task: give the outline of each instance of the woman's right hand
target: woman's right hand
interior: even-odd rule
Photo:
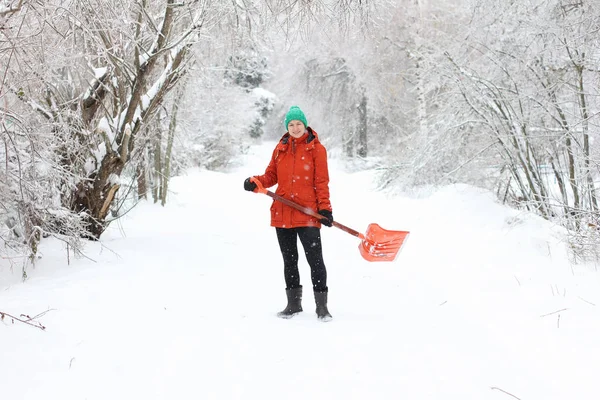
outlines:
[[[257,187],[256,183],[255,183],[250,180],[252,178],[248,177],[244,182],[244,188],[246,191],[250,191],[254,192],[257,188]]]
[[[333,218],[332,211],[324,209],[325,210],[319,210],[318,213],[324,217],[320,221],[322,224],[328,227],[332,227],[334,219]]]

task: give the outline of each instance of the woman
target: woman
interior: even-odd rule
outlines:
[[[285,124],[287,131],[274,149],[271,160],[263,175],[255,176],[266,189],[277,184],[276,194],[316,211],[324,217],[320,221],[278,201],[274,201],[271,207],[271,226],[275,227],[280,249],[283,257],[287,299],[288,303],[286,308],[277,315],[283,318],[290,318],[301,311],[302,289],[299,278],[297,239],[299,237],[311,270],[311,275],[318,319],[327,320],[332,318],[327,307],[327,299],[328,293],[326,268],[323,259],[320,232],[321,224],[331,227],[333,222],[332,208],[329,197],[329,180],[326,149],[320,142],[316,132],[308,126],[305,115],[299,107],[293,105],[285,116]],[[257,185],[248,178],[244,181],[244,189],[248,191],[256,191]]]

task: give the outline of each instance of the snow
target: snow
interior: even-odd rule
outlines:
[[[119,175],[112,173],[109,176],[107,181],[112,185],[121,184],[121,179]]]
[[[112,128],[110,123],[106,117],[103,117],[98,121],[97,128],[98,133],[102,133],[108,137],[111,143],[114,141],[114,137],[113,128]]]
[[[98,80],[105,76],[108,70],[106,67],[103,67],[99,68],[93,68],[93,72],[96,80]]]
[[[329,307],[334,320],[324,324],[315,318],[308,267],[302,254],[300,269],[304,290],[304,312],[288,321],[274,315],[285,306],[283,268],[274,230],[269,225],[269,197],[242,191],[244,178],[264,171],[275,143],[252,147],[242,166],[228,174],[195,170],[172,180],[169,203],[163,208],[150,202],[139,205],[106,232],[100,243],[88,243],[84,257],[74,258],[59,241],[44,240],[36,267],[27,271],[29,279],[20,283],[20,268],[0,258],[0,312],[32,315],[51,310],[39,319],[46,331],[5,319],[0,325],[0,371],[3,399],[400,399],[564,399],[591,400],[600,398],[595,366],[600,356],[600,279],[593,266],[570,266],[560,231],[538,217],[497,204],[490,193],[461,185],[394,196],[373,191],[372,172],[347,173],[335,159],[330,160],[331,192],[335,219],[360,231],[373,221],[387,229],[411,230],[411,238],[394,263],[369,263],[360,258],[357,239],[339,230],[322,228],[324,255],[328,269]]]
[[[176,57],[179,52],[181,52],[185,45],[181,44],[173,48],[170,53],[170,58],[167,63],[161,75],[155,82],[145,95],[143,95],[141,99],[141,109],[140,111],[139,106],[134,117],[134,120],[138,119],[142,111],[147,109],[152,101],[154,100],[160,90],[165,84],[166,81],[173,72],[173,61]]]
[[[255,97],[260,98],[265,98],[274,101],[277,99],[277,96],[273,93],[263,88],[258,87],[252,89],[252,93]]]
[[[82,97],[84,100],[91,96],[92,96],[93,92],[94,85],[107,74],[109,68],[105,67],[95,68],[91,66],[90,67],[94,76],[94,79],[89,82],[88,88],[85,92]]]

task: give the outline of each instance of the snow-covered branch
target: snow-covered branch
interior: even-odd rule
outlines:
[[[24,0],[20,0],[17,2],[9,3],[8,5],[4,5],[4,6],[0,5],[0,17],[5,16],[9,14],[15,13],[21,10],[23,3]]]

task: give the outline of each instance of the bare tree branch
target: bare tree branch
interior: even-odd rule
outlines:
[[[43,316],[50,311],[53,311],[53,308],[43,312],[33,317],[23,314],[20,315],[20,317],[16,317],[8,313],[0,311],[0,321],[4,321],[6,317],[11,318],[13,325],[15,320],[16,321],[29,325],[42,330],[47,328],[35,319],[37,319]]]

